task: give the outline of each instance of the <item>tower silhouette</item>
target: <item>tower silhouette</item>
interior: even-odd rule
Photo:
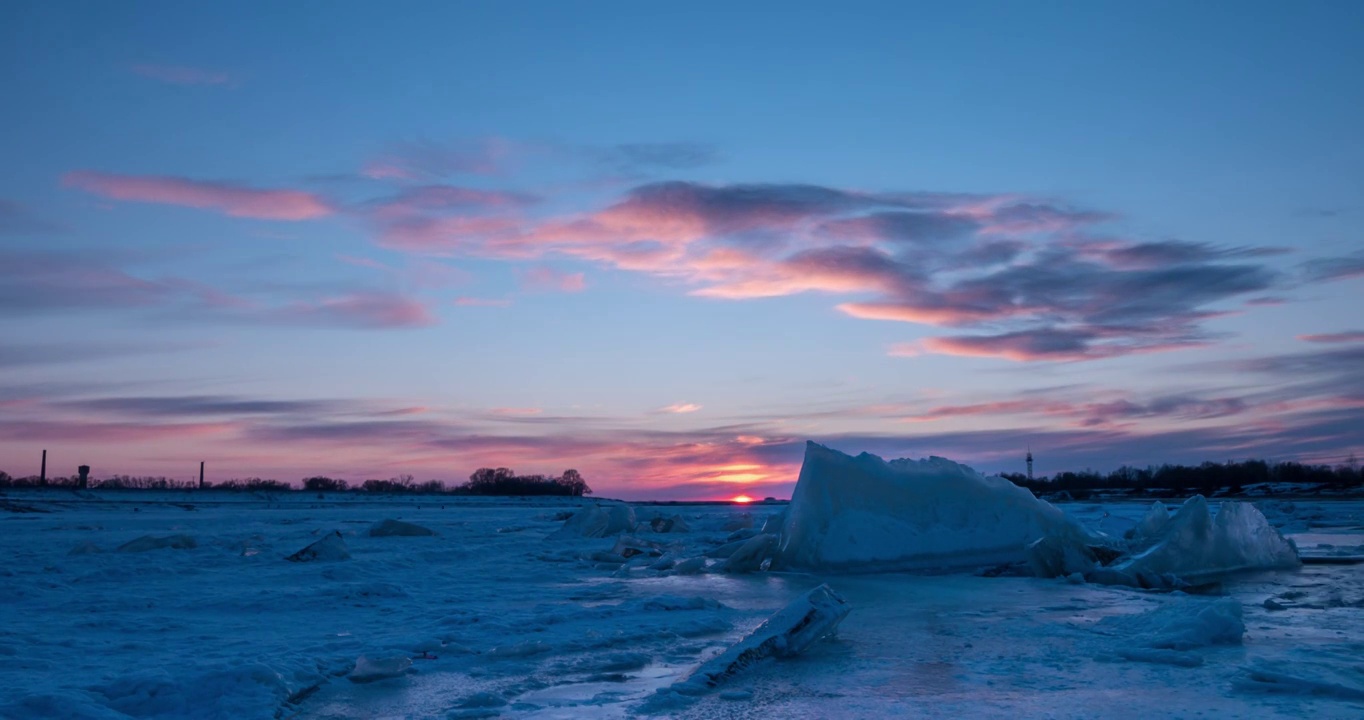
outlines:
[[[1029,481],[1033,481],[1033,456],[1029,447],[1026,454],[1027,476]]]

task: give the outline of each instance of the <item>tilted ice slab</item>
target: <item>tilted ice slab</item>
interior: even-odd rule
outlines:
[[[1027,561],[1027,545],[1044,537],[1054,537],[1067,544],[1085,545],[1086,537],[1082,529],[1056,508],[1003,478],[984,476],[970,468],[940,457],[885,461],[867,452],[855,457],[810,442],[781,530],[781,540],[772,568],[866,571],[900,569],[953,569]]]
[[[684,694],[698,694],[722,684],[730,678],[756,663],[769,657],[780,658],[795,657],[815,642],[834,633],[839,624],[851,609],[847,602],[825,583],[804,594],[773,615],[750,634],[724,652],[699,666],[687,679],[672,686],[671,690]]]
[[[1176,584],[1173,580],[1194,584],[1230,573],[1249,570],[1295,568],[1302,565],[1296,546],[1270,525],[1262,513],[1251,504],[1238,502],[1224,502],[1214,519],[1205,498],[1199,495],[1191,498],[1173,515],[1163,522],[1154,521],[1164,510],[1153,508],[1132,538],[1133,544],[1149,547],[1134,556],[1100,572],[1096,579],[1146,587],[1162,587]]]

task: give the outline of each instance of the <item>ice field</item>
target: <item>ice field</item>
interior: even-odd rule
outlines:
[[[382,497],[358,495],[32,491],[0,497],[0,718],[536,718],[661,716],[687,718],[794,717],[1290,717],[1364,717],[1364,565],[1324,564],[1248,573],[1176,592],[980,571],[847,573],[807,571],[720,572],[726,557],[672,565],[757,534],[780,505],[634,505],[636,551],[607,538],[564,532],[566,516],[595,500]],[[686,694],[666,690],[821,582],[829,585],[852,608],[834,637],[813,643],[799,656],[758,661],[707,692]],[[1260,501],[1255,505],[1309,557],[1364,556],[1364,501]],[[1118,537],[1148,515],[1149,503],[1058,504],[1078,525]],[[348,557],[289,563],[285,558],[336,531]],[[436,535],[369,534],[385,518],[433,529]],[[361,656],[379,679],[354,672]],[[169,539],[117,549],[144,536]]]

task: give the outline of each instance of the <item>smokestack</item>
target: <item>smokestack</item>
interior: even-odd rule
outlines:
[[[42,458],[40,474],[40,485],[46,485],[46,466],[47,452],[44,448],[42,452]]]
[[[198,485],[199,489],[204,489],[204,472],[205,462],[201,460],[199,471],[199,481]]]

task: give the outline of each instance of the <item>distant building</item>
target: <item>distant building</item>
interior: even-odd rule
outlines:
[[[1026,455],[1027,475],[1029,481],[1034,480],[1033,471],[1033,456],[1029,448]]]

